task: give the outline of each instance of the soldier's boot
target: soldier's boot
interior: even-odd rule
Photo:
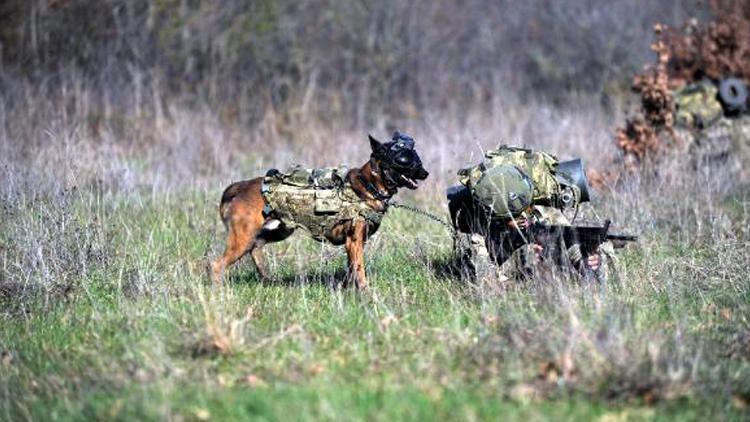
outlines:
[[[495,273],[496,267],[493,263],[486,245],[485,237],[476,233],[471,235],[470,240],[473,253],[473,265],[475,269],[476,280],[486,280],[492,277]]]
[[[485,244],[484,237],[477,234],[458,233],[454,240],[454,251],[456,258],[458,269],[463,277],[472,282],[484,279],[490,275],[493,267],[490,261],[490,257]]]

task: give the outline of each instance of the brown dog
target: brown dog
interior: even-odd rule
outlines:
[[[224,254],[212,264],[212,274],[215,283],[220,283],[225,269],[249,252],[261,278],[267,278],[261,250],[263,245],[283,240],[290,236],[296,227],[284,221],[281,212],[269,211],[262,189],[264,177],[233,183],[224,191],[219,208],[221,218],[228,231],[227,245]],[[341,189],[351,189],[342,193],[350,195],[360,208],[369,214],[383,215],[388,207],[388,202],[401,186],[416,190],[418,180],[425,180],[429,173],[423,168],[412,138],[396,132],[390,142],[382,143],[369,135],[372,151],[370,159],[360,168],[350,170],[345,177],[345,182]],[[345,245],[348,258],[348,280],[353,279],[358,288],[365,288],[367,283],[364,265],[364,247],[368,236],[376,233],[381,220],[342,214],[342,218],[334,221],[318,240],[324,239],[335,245]]]

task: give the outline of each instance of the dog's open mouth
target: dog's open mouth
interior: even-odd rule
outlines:
[[[407,183],[407,188],[411,189],[415,189],[418,187],[418,183],[417,181],[402,174],[401,175],[402,179]]]

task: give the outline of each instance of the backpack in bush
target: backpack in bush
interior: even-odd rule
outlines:
[[[718,89],[709,81],[703,81],[701,82],[687,85],[674,93],[675,113],[675,119],[677,124],[684,127],[702,129],[711,125],[717,121],[723,114],[722,106],[717,97]]]

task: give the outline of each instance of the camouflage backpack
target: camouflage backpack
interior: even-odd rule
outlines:
[[[577,187],[577,182],[567,174],[558,172],[559,159],[549,153],[504,145],[495,150],[488,151],[483,162],[475,166],[463,169],[458,172],[460,183],[469,188],[475,200],[489,208],[497,217],[516,217],[529,210],[532,205],[550,206],[562,208],[587,199],[587,189]]]
[[[722,106],[717,96],[718,92],[717,88],[709,81],[702,81],[702,82],[690,84],[682,88],[674,93],[675,109],[675,119],[677,124],[684,127],[702,129],[714,124],[723,114]]]

